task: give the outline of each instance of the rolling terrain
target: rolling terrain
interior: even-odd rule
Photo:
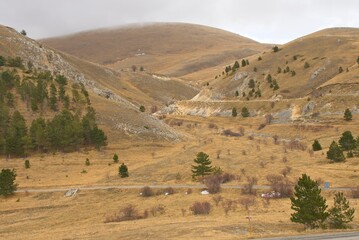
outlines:
[[[153,24],[112,29],[96,30],[57,38],[35,41],[7,27],[0,26],[0,55],[7,57],[21,57],[25,64],[30,61],[35,69],[66,75],[70,84],[81,83],[88,90],[98,123],[108,136],[108,145],[99,151],[91,148],[84,148],[72,153],[61,152],[36,153],[22,158],[0,157],[0,167],[16,169],[19,192],[9,197],[0,197],[0,236],[10,239],[250,239],[271,236],[309,234],[340,230],[309,230],[290,221],[291,205],[288,197],[265,199],[260,197],[271,186],[270,177],[276,176],[292,186],[303,173],[307,173],[323,187],[324,182],[330,182],[330,188],[322,193],[329,206],[333,205],[333,196],[337,188],[353,188],[358,185],[359,157],[346,158],[344,162],[331,162],[326,155],[331,143],[338,140],[344,131],[351,131],[356,139],[359,132],[359,65],[357,61],[359,49],[359,30],[346,28],[326,29],[278,46],[279,50],[274,52],[271,45],[261,44],[249,39],[217,29],[189,24]],[[202,151],[207,153],[214,166],[235,177],[225,184],[219,193],[202,195],[198,187],[201,183],[192,179],[191,167],[196,154]],[[131,203],[140,215],[147,216],[130,221],[108,222]],[[352,190],[344,192],[357,214],[350,224],[351,230],[359,230],[359,201]],[[211,209],[208,215],[193,215],[191,207],[196,201],[210,203]],[[87,187],[72,197],[65,197],[63,192],[41,192],[41,189],[61,189],[70,187]],[[37,115],[16,99],[15,106],[29,122]],[[242,59],[247,59],[250,65],[240,66],[237,71],[222,74],[226,66],[233,65],[237,59],[241,65]],[[157,186],[152,197],[144,197],[135,186]],[[251,179],[263,187],[251,194],[235,187],[247,187]],[[129,178],[119,177],[119,165],[124,162],[129,168]],[[254,81],[254,91],[261,90],[261,96],[249,97],[249,79]],[[277,82],[280,88],[274,91],[267,79],[269,73]],[[351,121],[344,120],[343,113],[348,107],[354,116]],[[321,142],[322,150],[312,151],[313,140]],[[248,108],[249,116],[244,118],[240,112],[244,106]],[[169,194],[161,186],[174,187],[173,193]],[[29,159],[31,168],[24,168],[24,159]],[[119,164],[113,161],[114,152],[119,155]],[[175,188],[175,186],[197,186],[192,189]],[[45,118],[53,113],[43,112]],[[140,106],[145,106],[145,112],[140,111]],[[233,109],[239,112],[233,118]],[[28,193],[26,189],[40,190]],[[290,71],[282,73],[288,65]],[[138,68],[133,72],[132,64]]]

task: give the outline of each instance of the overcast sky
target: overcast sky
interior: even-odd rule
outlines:
[[[10,26],[18,30],[25,29],[29,36],[36,39],[67,34],[96,28],[118,26],[132,23],[155,22],[182,22],[193,23],[211,26],[223,29],[251,38],[260,42],[275,43],[285,43],[299,37],[324,28],[333,27],[359,27],[359,0],[0,0],[1,11],[0,16],[0,24]]]

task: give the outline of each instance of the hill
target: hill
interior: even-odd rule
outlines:
[[[49,49],[45,47],[41,44],[23,35],[8,27],[0,26],[0,55],[6,57],[20,57],[27,69],[30,63],[33,69],[41,71],[48,71],[55,74],[59,74],[63,75],[69,79],[69,87],[74,83],[82,84],[88,90],[93,107],[96,109],[98,122],[104,128],[110,139],[116,139],[131,136],[149,139],[167,139],[174,140],[180,137],[178,134],[156,118],[148,114],[151,106],[156,106],[160,107],[169,101],[184,99],[188,99],[194,96],[198,91],[194,88],[176,79],[168,79],[165,81],[146,73],[136,73],[118,72],[96,64],[90,63],[72,56]],[[30,122],[33,118],[33,112],[29,111],[25,106],[17,103],[16,107]],[[146,90],[146,94],[141,90],[143,81],[147,81]],[[143,113],[138,110],[141,105],[145,106],[147,111]],[[160,96],[155,95],[155,91],[161,91],[166,92]],[[181,93],[176,93],[176,89],[181,89]]]
[[[101,29],[92,31],[77,33],[72,35],[40,40],[44,44],[65,52],[90,61],[108,66],[114,69],[128,69],[133,65],[138,66],[142,66],[148,71],[176,77],[182,77],[212,67],[217,66],[232,59],[245,57],[263,51],[269,47],[239,35],[222,30],[210,27],[198,25],[181,23],[156,23],[158,24],[132,25],[123,27],[108,29]],[[188,76],[189,79],[195,79]]]
[[[272,98],[276,97],[292,98],[305,97],[314,92],[320,92],[324,94],[321,90],[325,87],[325,94],[351,94],[356,94],[358,90],[358,82],[359,70],[357,61],[359,49],[359,29],[355,28],[334,28],[320,31],[300,38],[278,47],[278,51],[268,51],[248,57],[250,64],[235,71],[231,71],[228,75],[221,75],[224,68],[216,72],[216,79],[212,78],[210,86],[212,90],[211,94],[216,96],[221,99],[254,99],[256,95],[249,92],[253,90],[249,85],[249,81],[253,78],[255,93],[259,88],[262,98]],[[227,65],[233,65],[235,58]],[[234,97],[237,90],[239,97]],[[278,89],[273,86],[276,84]],[[271,76],[269,80],[268,75]]]

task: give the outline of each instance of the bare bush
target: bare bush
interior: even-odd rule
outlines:
[[[261,168],[266,168],[264,167],[268,164],[264,161],[260,161],[259,166],[260,164]]]
[[[151,107],[150,110],[151,114],[152,114],[158,111],[158,107],[155,105]]]
[[[190,187],[188,190],[187,188],[186,194],[192,194],[193,191]]]
[[[281,170],[281,174],[285,177],[291,172],[292,168],[288,166],[285,167],[285,168]]]
[[[233,175],[235,174],[226,173],[222,173],[221,176],[221,183],[226,183],[234,180],[237,179],[237,176]]]
[[[352,197],[356,199],[359,198],[359,186],[356,187],[351,189],[351,191]]]
[[[217,159],[220,159],[221,150],[217,150],[216,155],[217,153]]]
[[[242,155],[247,155],[246,151],[244,150],[242,150]]]
[[[105,222],[105,223],[112,222],[117,222],[134,220],[144,218],[144,217],[139,214],[135,206],[131,204],[128,204],[128,205],[119,211],[119,213],[111,216],[106,217]]]
[[[190,212],[191,210],[194,215],[208,215],[210,213],[211,209],[211,204],[209,202],[205,201],[203,202],[195,202],[190,208]]]
[[[318,186],[320,186],[324,184],[324,182],[322,178],[317,178],[316,181],[318,184]]]
[[[186,214],[186,212],[187,210],[182,208],[181,211],[183,218]]]
[[[144,197],[150,197],[154,195],[154,193],[152,189],[148,186],[146,186],[142,188],[140,192],[140,195]]]
[[[237,202],[230,199],[225,199],[227,200],[222,201],[222,207],[224,211],[226,216],[228,215],[229,211],[233,211],[234,212],[236,210],[237,206]]]
[[[217,175],[218,174],[214,175],[210,175],[203,178],[203,182],[206,186],[208,190],[209,193],[214,194],[220,192],[221,188],[221,184],[222,180],[221,175]]]
[[[208,126],[208,128],[213,129],[218,129],[218,126],[217,125],[213,123],[209,123]]]
[[[283,164],[284,163],[287,163],[288,161],[288,160],[286,156],[285,155],[282,159]]]
[[[249,137],[248,135],[248,140],[254,140],[254,138],[255,140],[254,135],[250,135]]]
[[[273,120],[273,116],[271,114],[267,114],[266,116],[265,114],[265,123],[267,124],[271,124],[272,120]]]
[[[297,139],[293,139],[291,140],[290,141],[290,142],[286,144],[286,147],[290,149],[291,150],[300,150],[305,151],[307,148],[307,146],[299,140]]]
[[[270,184],[272,192],[273,190],[275,193],[279,193],[279,195],[275,195],[276,197],[287,198],[285,197],[290,197],[293,193],[293,184],[286,178],[280,175],[272,174],[271,174],[267,176],[267,180]]]
[[[262,198],[262,203],[264,208],[268,208],[270,204],[270,198]]]
[[[254,205],[255,203],[255,198],[253,197],[246,197],[241,199],[239,200],[241,201],[239,201],[242,206],[248,211],[250,207]]]
[[[272,135],[273,141],[273,143],[277,145],[279,144],[279,136],[278,135],[274,135],[273,137]]]
[[[314,151],[312,149],[308,149],[308,152],[311,158],[312,157],[314,156]]]
[[[243,127],[239,127],[239,132],[243,137],[245,133],[245,129]]]
[[[261,123],[258,127],[258,129],[256,130],[260,130],[266,127],[266,123]]]
[[[222,134],[226,136],[238,137],[243,136],[239,133],[231,131],[233,130],[227,129],[225,130],[223,130]]]
[[[243,186],[242,191],[243,194],[248,194],[252,195],[256,194],[256,190],[254,189],[254,185],[257,184],[258,180],[258,178],[254,177],[249,177],[248,175],[247,179],[247,183]]]
[[[165,207],[161,204],[158,205],[153,207],[150,210],[151,215],[154,217],[158,215],[161,215],[165,213]]]
[[[222,199],[224,198],[220,195],[217,195],[212,198],[212,199],[215,203],[216,206],[218,206],[220,201],[224,200]]]

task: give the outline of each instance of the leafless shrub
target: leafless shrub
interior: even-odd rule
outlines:
[[[247,183],[243,186],[242,191],[243,194],[248,194],[252,195],[256,194],[256,190],[254,189],[254,185],[257,184],[258,180],[256,177],[249,177],[248,175],[247,179]]]
[[[259,165],[260,165],[261,168],[266,168],[264,167],[268,164],[264,161],[260,161]]]
[[[293,187],[291,182],[286,178],[280,175],[272,174],[271,174],[267,176],[267,180],[270,184],[272,191],[273,191],[280,194],[277,196],[282,198],[289,197],[293,194]]]
[[[231,150],[229,149],[227,149],[227,155],[231,155]]]
[[[257,145],[256,148],[257,151],[260,151],[261,150],[260,145]]]
[[[275,102],[273,100],[270,104],[271,108],[273,109],[275,105]]]
[[[248,211],[250,207],[254,205],[255,203],[255,198],[253,197],[246,197],[241,199],[239,200],[241,201],[239,201],[242,206]]]
[[[216,206],[218,206],[220,201],[224,200],[222,199],[224,198],[220,195],[217,195],[212,198],[212,199],[215,203]]]
[[[305,151],[307,147],[306,145],[299,140],[297,139],[292,139],[289,143],[285,144],[287,145],[285,146],[291,150],[300,150]]]
[[[266,127],[266,123],[262,123],[258,126],[258,130],[260,130]]]
[[[152,189],[148,186],[146,186],[142,188],[140,192],[140,195],[144,197],[150,197],[154,195],[154,193]]]
[[[225,130],[223,130],[222,134],[226,136],[238,137],[243,136],[239,133],[231,131],[233,130],[227,129]]]
[[[316,181],[318,184],[320,186],[324,184],[324,182],[322,178],[317,178]]]
[[[276,156],[272,155],[270,157],[271,161],[274,161],[276,158]]]
[[[189,129],[192,129],[192,124],[188,123],[190,124],[188,124],[185,126]]]
[[[158,205],[153,207],[150,210],[151,215],[154,217],[158,215],[161,215],[165,213],[165,207],[161,204]]]
[[[236,210],[237,206],[237,202],[230,199],[225,199],[227,200],[222,201],[222,207],[224,210],[226,216],[228,215],[229,211],[233,211],[234,212]]]
[[[105,223],[112,222],[117,222],[134,220],[144,218],[144,217],[139,214],[135,206],[131,204],[128,205],[119,211],[119,213],[111,216],[107,216],[105,220]]]
[[[218,126],[217,125],[213,123],[209,123],[208,126],[208,128],[213,129],[218,129]]]
[[[242,155],[247,155],[246,151],[244,150],[242,150]]]
[[[240,170],[242,175],[246,175],[246,170],[243,168]]]
[[[274,144],[278,145],[279,143],[279,136],[277,135],[273,135],[275,136],[272,136]]]
[[[245,129],[243,127],[239,127],[239,131],[242,136],[244,136],[245,132]]]
[[[190,187],[188,190],[187,188],[186,194],[192,194],[193,191]]]
[[[281,170],[281,174],[285,177],[291,172],[292,168],[288,166],[285,167],[285,168]]]
[[[209,193],[214,194],[220,192],[221,188],[221,184],[222,178],[221,180],[221,175],[210,175],[203,178],[203,182],[206,186],[208,190]]]
[[[186,209],[183,209],[182,207],[181,211],[183,218],[186,214]]]
[[[255,139],[253,135],[249,135],[251,136],[248,136],[248,140],[254,140]]]
[[[287,157],[285,156],[283,156],[282,161],[283,163],[287,163],[288,161]]]
[[[359,198],[359,186],[356,187],[351,189],[352,198],[356,198],[355,199]]]
[[[216,154],[217,152],[217,159],[220,159],[221,150],[217,150]]]
[[[314,151],[312,149],[308,149],[308,152],[311,158],[312,157],[314,156]]]
[[[265,123],[267,124],[271,124],[272,120],[273,120],[273,116],[271,114],[267,114],[266,116],[265,114]]]
[[[209,202],[205,201],[203,202],[195,202],[190,208],[190,212],[191,210],[194,215],[208,215],[210,213],[211,209],[211,204]]]
[[[158,111],[158,107],[155,105],[151,107],[150,110],[150,111],[152,114]]]
[[[264,208],[268,208],[270,204],[270,198],[262,198],[262,203]]]
[[[221,176],[221,183],[226,183],[234,180],[238,177],[233,174],[227,173],[222,173]]]

